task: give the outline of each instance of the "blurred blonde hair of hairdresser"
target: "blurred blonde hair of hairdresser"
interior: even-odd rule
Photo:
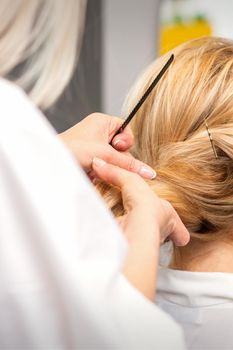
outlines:
[[[233,211],[233,42],[219,38],[205,37],[188,42],[174,49],[175,59],[169,69],[138,112],[132,124],[136,143],[132,152],[139,159],[153,167],[157,173],[156,179],[149,182],[152,189],[161,197],[171,202],[194,239],[211,241],[219,238],[232,239]],[[146,71],[138,81],[129,94],[126,102],[128,113],[143,94],[168,58],[169,53],[154,62]],[[101,185],[101,190],[106,200],[116,216],[122,215],[121,197],[118,189]],[[205,119],[213,140],[213,145],[217,153],[216,159],[205,124]]]
[[[12,1],[6,0],[0,0],[0,76],[4,77],[8,77],[11,71],[20,64],[23,64],[22,68],[19,67],[20,73],[13,81],[28,92],[31,99],[41,108],[45,109],[52,105],[62,92],[72,75],[80,48],[81,39],[85,14],[86,0],[16,0]]]

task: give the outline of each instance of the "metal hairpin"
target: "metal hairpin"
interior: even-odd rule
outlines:
[[[216,160],[218,157],[214,144],[213,140],[212,135],[210,132],[206,119],[204,117],[204,122],[206,127],[209,139],[214,153]]]

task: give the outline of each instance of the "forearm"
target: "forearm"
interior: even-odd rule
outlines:
[[[135,287],[149,299],[154,300],[155,299],[156,289],[157,271],[159,255],[159,238],[157,243],[156,242],[146,238],[146,233],[143,229],[143,233],[145,233],[144,238],[130,243],[129,244],[127,257],[123,269],[123,273],[130,283]],[[159,233],[157,236],[159,237]]]

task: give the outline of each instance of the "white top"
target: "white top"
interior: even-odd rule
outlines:
[[[89,349],[117,348],[170,349],[173,343],[183,349],[182,332],[172,319],[137,292],[120,273],[127,246],[122,234],[111,216],[85,176],[63,144],[58,140],[54,131],[43,116],[31,103],[22,91],[4,80],[0,80],[0,348],[45,349]],[[166,332],[169,328],[169,338]]]
[[[218,273],[192,272],[173,270],[165,268],[160,268],[159,273],[158,282],[157,303],[162,309],[170,314],[183,328],[188,349],[203,350],[208,349],[215,350],[233,349],[233,274],[229,273]]]

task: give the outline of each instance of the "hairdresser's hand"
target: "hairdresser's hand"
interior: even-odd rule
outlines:
[[[147,297],[153,300],[155,295],[156,285],[156,275],[158,262],[159,246],[168,238],[172,240],[175,245],[182,246],[187,244],[189,240],[189,233],[181,221],[171,204],[155,195],[146,182],[137,175],[104,162],[98,159],[93,159],[93,168],[100,179],[108,183],[119,187],[122,193],[123,204],[126,214],[119,218],[120,224],[125,234],[129,244],[128,254],[123,272],[130,282]]]
[[[59,135],[63,142],[67,145],[86,172],[90,173],[92,161],[93,157],[99,157],[110,163],[139,174],[143,177],[149,179],[153,178],[155,175],[154,171],[148,166],[130,156],[127,152],[133,144],[133,134],[128,126],[122,133],[117,135],[113,140],[113,147],[108,144],[110,142],[114,134],[122,124],[122,119],[98,113],[94,113],[87,117],[78,124]]]
[[[120,218],[121,225],[129,241],[131,241],[139,237],[144,240],[146,239],[145,230],[149,230],[155,242],[162,243],[168,238],[172,240],[178,246],[186,245],[189,240],[189,234],[178,215],[170,203],[165,200],[161,199],[154,193],[146,182],[137,175],[113,165],[105,162],[102,159],[94,158],[92,166],[99,178],[105,182],[111,184],[120,188],[123,200],[123,204],[126,214]]]

